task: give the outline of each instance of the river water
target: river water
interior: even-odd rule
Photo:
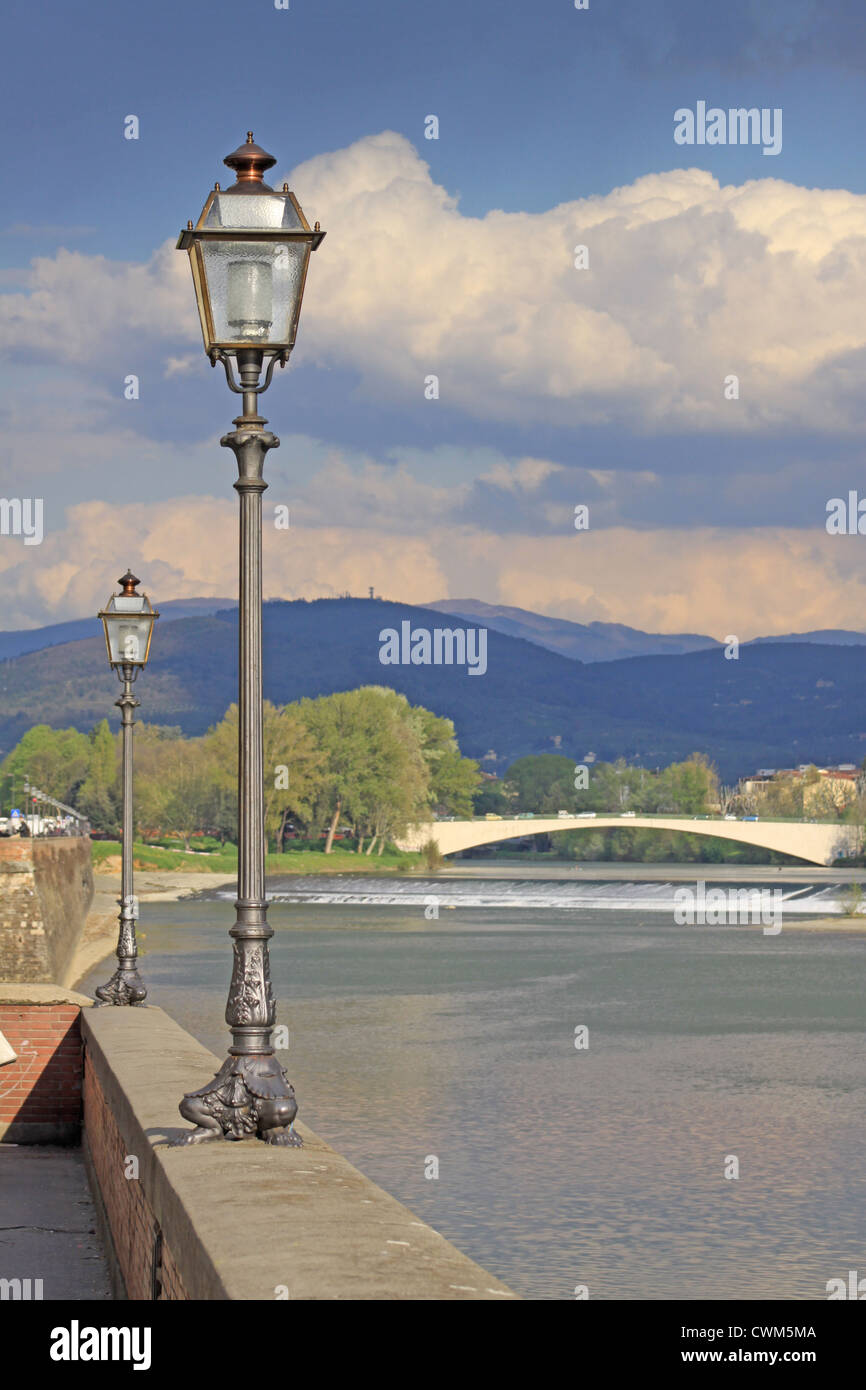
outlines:
[[[598,907],[600,885],[590,886],[593,906],[563,897],[561,885],[499,883],[509,901],[473,907],[491,891],[491,883],[365,881],[270,885],[301,902],[273,904],[271,956],[279,1020],[290,1028],[290,1047],[282,1057],[297,1092],[302,1118],[365,1172],[526,1298],[568,1300],[585,1284],[592,1299],[822,1299],[829,1279],[866,1271],[866,1188],[862,1159],[866,1122],[863,965],[866,937],[858,933],[785,930],[771,936],[754,927],[677,926],[652,893],[659,885],[617,884],[618,899]],[[142,905],[142,968],[150,997],[221,1057],[228,1040],[223,1015],[231,958],[227,931],[233,920],[229,895],[218,899]],[[105,961],[80,984],[87,993],[107,975]],[[367,903],[331,901],[328,894],[369,898]],[[578,1028],[588,1028],[588,1047],[575,1047]]]

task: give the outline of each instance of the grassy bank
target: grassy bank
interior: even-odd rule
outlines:
[[[266,873],[271,875],[349,872],[356,873],[370,872],[379,873],[406,872],[421,864],[420,854],[386,849],[381,856],[375,855],[369,857],[336,847],[327,856],[322,849],[306,849],[266,855]],[[237,853],[232,847],[205,853],[197,852],[190,853],[134,842],[134,867],[143,870],[169,870],[177,872],[211,872],[232,878],[237,872]],[[115,841],[94,841],[92,847],[94,869],[106,872],[120,871],[121,844]]]

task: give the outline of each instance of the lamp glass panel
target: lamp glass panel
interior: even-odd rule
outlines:
[[[144,596],[114,596],[103,619],[106,631],[110,661],[114,664],[144,665],[147,653],[149,635],[155,615],[146,609]]]
[[[202,242],[202,252],[216,342],[248,342],[252,345],[282,344],[290,342],[309,249],[307,242],[249,242],[233,241]]]
[[[204,224],[206,229],[268,230],[266,229],[297,231],[303,230],[303,225],[289,196],[281,194],[266,194],[250,195],[238,194],[216,194]]]

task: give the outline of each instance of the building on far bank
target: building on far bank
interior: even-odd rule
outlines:
[[[803,815],[826,813],[833,808],[839,813],[858,798],[864,773],[855,764],[846,763],[833,767],[819,767],[813,764],[803,764],[791,769],[760,768],[752,777],[742,779],[739,786],[740,793],[758,803],[772,795],[778,795],[788,789],[791,793],[802,792]]]

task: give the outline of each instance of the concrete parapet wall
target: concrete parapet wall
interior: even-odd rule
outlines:
[[[84,1126],[86,1148],[119,1268],[130,1298],[250,1300],[511,1300],[517,1296],[377,1186],[303,1125],[296,1126],[305,1141],[303,1149],[272,1148],[254,1139],[171,1148],[164,1142],[189,1130],[176,1111],[183,1093],[201,1086],[217,1071],[220,1061],[157,1007],[91,1009],[81,1017],[85,1049]]]
[[[80,939],[93,894],[93,879],[89,838],[20,838],[0,839],[0,977],[8,981],[49,982],[63,978]]]

